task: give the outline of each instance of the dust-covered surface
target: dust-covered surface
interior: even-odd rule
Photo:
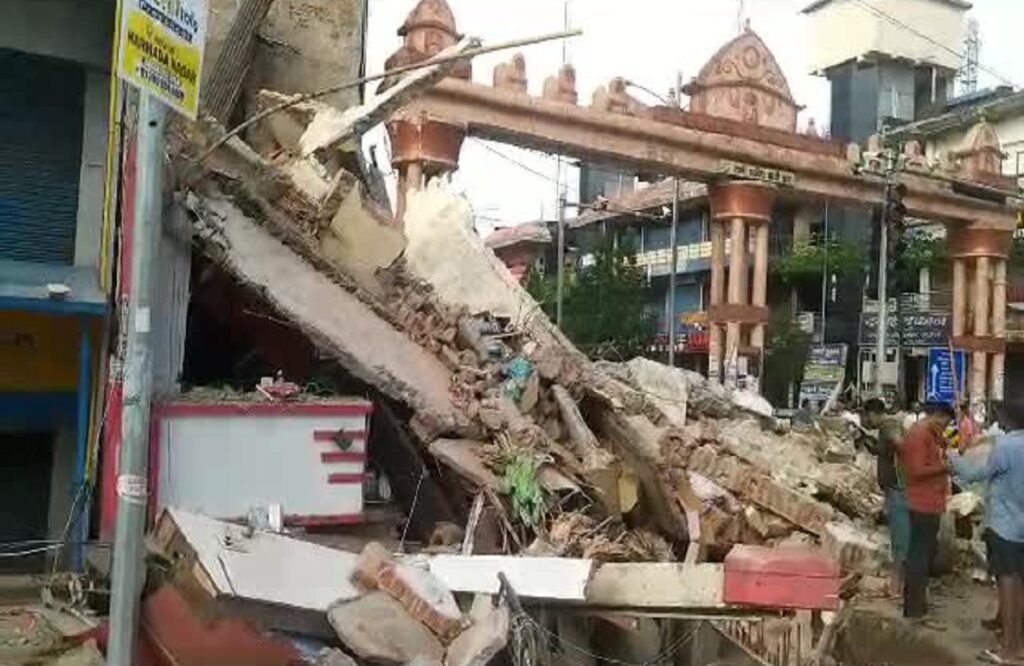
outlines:
[[[903,619],[901,601],[883,596],[866,594],[853,602],[838,637],[836,656],[844,666],[876,666],[883,663],[892,666],[963,666],[980,663],[978,657],[983,650],[997,647],[995,634],[981,626],[981,621],[996,617],[997,595],[994,586],[971,581],[963,572],[932,581],[929,589],[930,599],[929,619],[934,620],[935,628],[915,624]]]

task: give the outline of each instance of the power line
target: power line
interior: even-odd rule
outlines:
[[[856,4],[871,13],[897,27],[917,36],[922,39],[953,55],[962,61],[966,59],[965,54],[943,43],[898,19],[880,8],[871,4],[865,0],[853,0]],[[1014,81],[995,70],[978,62],[978,68],[986,72],[1005,83],[1015,87]]]
[[[480,140],[473,138],[472,140],[477,144],[512,164],[526,171],[555,184],[560,186],[560,182],[551,176],[533,168]]]

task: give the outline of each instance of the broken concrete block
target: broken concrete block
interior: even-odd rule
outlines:
[[[865,532],[850,524],[831,522],[826,525],[822,538],[822,548],[830,557],[838,562],[844,572],[861,572],[878,570],[885,561],[885,554],[881,543]]]
[[[379,588],[398,600],[412,617],[428,627],[443,640],[447,641],[456,636],[463,627],[463,621],[461,612],[450,590],[438,579],[426,570],[395,562],[384,565],[378,573],[377,580]]]
[[[442,582],[426,570],[395,561],[390,552],[378,543],[370,542],[364,547],[352,578],[367,590],[382,590],[400,603],[411,616],[428,627],[443,639],[451,639],[463,628],[463,619],[453,595]]]
[[[491,597],[486,595],[476,595],[470,614],[473,620],[472,625],[458,636],[450,645],[445,660],[445,666],[485,666],[505,647],[510,627],[510,612],[507,604],[503,601],[496,606],[492,603]]]
[[[369,542],[364,547],[359,557],[355,570],[352,575],[353,581],[367,590],[373,590],[378,588],[377,578],[381,569],[393,559],[391,553],[377,542]]]
[[[341,642],[360,659],[387,664],[405,664],[419,657],[440,662],[444,655],[444,648],[436,636],[425,626],[408,614],[400,603],[384,592],[374,591],[356,600],[341,603],[329,608],[327,613],[329,621]]]

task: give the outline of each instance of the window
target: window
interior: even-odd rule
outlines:
[[[1024,176],[1024,151],[1018,151],[1016,154],[1015,175],[1020,176]]]

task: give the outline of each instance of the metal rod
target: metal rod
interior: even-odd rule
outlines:
[[[152,264],[157,254],[161,224],[165,146],[164,133],[166,109],[160,100],[142,91],[138,109],[135,208],[135,217],[131,242],[131,285],[128,307],[128,324],[124,390],[123,437],[117,481],[117,519],[113,554],[109,644],[107,665],[112,666],[131,666],[134,662],[134,650],[144,562],[143,536],[147,512],[149,425],[152,378],[151,323],[153,280]]]
[[[677,175],[673,180],[672,218],[670,233],[671,261],[669,277],[669,301],[668,362],[669,367],[675,367],[677,328],[677,315],[676,310],[678,259],[678,233],[679,215],[680,181]],[[682,72],[677,70],[674,98],[677,107],[681,107]]]
[[[469,49],[453,55],[439,55],[424,61],[401,66],[373,75],[366,76],[331,86],[309,93],[297,95],[290,99],[270,107],[254,115],[226,133],[216,141],[194,161],[201,163],[227,141],[256,123],[273,114],[301,103],[367,84],[376,81],[439,64],[470,59],[479,55],[583,35],[583,31],[578,29],[505,42],[491,46],[483,46]]]
[[[557,234],[556,313],[556,325],[561,328],[563,321],[563,308],[565,277],[565,195],[560,192],[558,200],[557,221],[558,219]]]

